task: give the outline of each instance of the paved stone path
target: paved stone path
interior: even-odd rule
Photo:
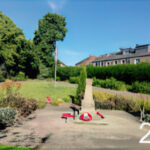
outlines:
[[[37,136],[37,140],[34,140],[35,136],[30,133],[35,132],[38,137],[44,137],[49,136],[49,139],[36,150],[150,150],[150,144],[138,144],[139,140],[147,133],[150,128],[148,127],[141,130],[139,129],[140,125],[138,119],[131,115],[127,113],[122,111],[108,110],[99,110],[105,117],[107,122],[110,124],[106,125],[100,125],[78,124],[75,123],[70,119],[66,124],[64,119],[61,119],[61,114],[65,112],[73,112],[69,108],[69,104],[58,106],[52,106],[48,104],[46,108],[36,111],[35,114],[36,118],[27,121],[22,125],[16,128],[9,129],[9,133],[6,138],[6,139],[1,137],[0,142],[2,144],[9,144],[13,143],[17,145],[29,145],[33,143],[33,145],[38,145],[39,139]]]
[[[117,111],[101,110],[101,112],[106,118],[109,123],[108,125],[95,125],[81,124],[77,124],[73,123],[70,119],[66,124],[64,120],[60,118],[60,117],[63,112],[68,112],[70,111],[68,105],[61,105],[63,106],[56,107],[52,106],[48,106],[46,109],[42,110],[41,117],[37,117],[39,118],[39,127],[43,126],[43,131],[44,133],[47,129],[47,133],[50,135],[49,139],[45,143],[40,146],[38,150],[149,150],[150,148],[150,144],[140,144],[138,143],[141,137],[145,135],[149,129],[148,128],[141,130],[139,129],[140,125],[138,119],[131,115],[125,112],[121,111]],[[40,131],[42,132],[41,128]]]

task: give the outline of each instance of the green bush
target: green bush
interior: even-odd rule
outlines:
[[[25,101],[21,108],[19,108],[19,114],[24,117],[26,117],[31,114],[31,113],[37,109],[37,101],[34,99],[29,99]]]
[[[141,82],[146,81],[150,81],[150,63],[140,63],[138,64],[132,64],[114,65],[105,67],[101,67],[87,66],[87,76],[90,78],[96,77],[98,79],[105,79],[113,77],[114,78],[120,81],[124,81],[125,83],[130,84],[133,82],[137,81]]]
[[[79,77],[70,77],[69,80],[70,83],[74,83],[78,84],[79,82]]]
[[[57,71],[57,75],[62,79],[60,80],[69,80],[70,77],[76,77],[80,75],[81,67],[58,67]]]
[[[51,69],[47,67],[42,63],[39,63],[39,73],[37,77],[39,79],[43,79],[51,77],[50,74],[50,73],[54,72],[53,71],[52,67]]]
[[[26,99],[18,95],[8,95],[7,97],[3,98],[2,99],[0,102],[0,107],[9,107],[17,109],[19,113],[19,115],[25,117],[32,113],[33,111],[37,109],[37,101],[34,99]]]
[[[73,102],[72,101],[70,97],[66,97],[62,99],[64,100],[63,101],[67,103]]]
[[[0,108],[0,127],[3,128],[13,125],[13,124],[15,120],[17,115],[17,111],[14,109],[8,107],[6,108]]]
[[[108,99],[109,101],[114,102],[115,106],[115,109],[118,110],[124,110],[128,112],[132,111],[135,105],[135,102],[131,100],[128,100],[127,98],[120,96],[116,96],[118,95],[115,96]]]
[[[5,80],[5,79],[1,73],[0,75],[0,82],[4,82]]]
[[[141,93],[150,94],[150,83],[148,82],[141,82],[135,81],[137,82],[132,83],[132,89],[131,87],[130,91],[138,93]]]
[[[22,107],[25,102],[25,98],[22,97],[14,94],[15,95],[11,95],[11,94],[7,96],[2,98],[2,100],[0,102],[0,107],[6,107],[17,108],[18,109]]]
[[[110,110],[115,109],[115,103],[111,101],[108,100],[108,101],[99,102],[95,101],[95,108],[98,109],[112,109]]]
[[[83,99],[86,85],[86,81],[87,75],[85,66],[82,66],[82,68],[80,74],[78,86],[76,93],[75,102],[75,104],[81,105],[81,100]]]
[[[100,80],[100,79],[93,78],[93,86],[101,87],[106,88],[118,90],[126,91],[127,89],[127,88],[124,82],[118,81],[116,79],[112,78],[104,80]]]
[[[136,101],[127,97],[125,97],[117,95],[111,94],[107,92],[94,91],[93,94],[93,96],[95,101],[95,105],[96,109],[110,109],[123,110],[129,112],[133,111],[135,110],[136,102]]]
[[[139,81],[139,82],[148,81],[150,82],[150,63],[141,63],[137,64],[131,64],[115,65],[104,67],[95,67],[91,65],[90,65],[86,67],[87,73],[87,77],[90,78],[96,77],[97,79],[101,79],[105,80],[105,79],[113,77],[114,78],[117,80],[122,81],[128,84],[132,84],[132,82]],[[58,67],[57,74],[58,72],[58,76],[62,79],[60,80],[69,80],[70,77],[75,77],[80,75],[80,73],[81,67]]]
[[[61,80],[59,76],[57,76],[56,79],[56,81],[60,81]]]
[[[24,75],[26,74],[23,72],[19,72],[17,76],[12,78],[14,81],[23,81],[28,79],[28,77]]]
[[[145,114],[144,118],[143,118],[145,122],[150,122],[150,114]]]
[[[3,64],[1,64],[0,67],[0,82],[4,82],[7,74],[7,70],[5,65]]]

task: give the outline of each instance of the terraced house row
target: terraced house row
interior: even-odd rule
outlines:
[[[134,48],[120,48],[120,50],[119,52],[111,53],[99,56],[100,57],[91,56],[91,55],[87,58],[83,60],[76,64],[77,66],[84,65],[93,64],[93,66],[105,66],[121,64],[136,64],[142,62],[150,62],[150,44],[145,44],[147,45],[136,45],[136,47]]]

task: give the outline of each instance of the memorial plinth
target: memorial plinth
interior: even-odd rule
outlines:
[[[81,109],[80,114],[78,119],[77,117],[75,121],[74,119],[74,123],[81,124],[99,125],[107,125],[108,123],[104,121],[106,119],[102,120],[104,119],[100,119],[102,118],[98,115],[97,114],[95,108],[95,103],[93,99],[92,84],[92,79],[86,79],[86,86],[85,91],[84,98],[81,103]],[[92,116],[92,120],[90,121],[84,121],[79,119],[81,115],[81,114],[86,113],[87,113],[87,112],[91,114]]]
[[[95,107],[95,103],[93,99],[92,84],[92,79],[86,79],[86,86],[84,96],[84,98],[81,103],[81,109],[80,114],[85,113],[83,112],[87,112],[91,114],[94,121],[95,120],[100,120],[101,118],[96,114]]]

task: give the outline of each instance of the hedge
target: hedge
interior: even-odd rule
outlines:
[[[71,76],[72,77],[76,77],[80,75],[81,67],[58,67],[57,74],[57,76],[59,76],[61,80],[69,80]]]
[[[99,67],[87,66],[87,76],[91,78],[96,77],[98,79],[105,79],[113,77],[118,80],[121,81],[123,81],[129,84],[136,81],[142,82],[143,81],[150,81],[150,63],[140,63],[138,64],[128,64],[118,65],[103,67]]]
[[[115,65],[104,67],[95,67],[91,65],[90,65],[86,67],[87,73],[87,77],[90,78],[96,77],[98,79],[105,79],[110,78],[112,77],[116,79],[116,80],[123,81],[128,84],[130,84],[136,81],[142,82],[145,81],[149,81],[150,83],[150,63],[140,63],[138,64],[129,64]],[[80,75],[80,73],[81,67],[59,67],[57,73],[57,74],[61,79],[62,80],[69,80],[70,77],[76,77]]]
[[[111,89],[118,90],[127,91],[128,90],[128,86],[130,85],[127,85],[123,82],[122,81],[118,81],[114,78],[113,77],[109,79],[104,80],[96,79],[94,76],[93,81],[93,86],[101,87]]]
[[[133,87],[129,90],[136,93],[141,93],[150,94],[150,83],[148,82],[141,82],[135,81],[137,82],[133,82],[131,87]]]

